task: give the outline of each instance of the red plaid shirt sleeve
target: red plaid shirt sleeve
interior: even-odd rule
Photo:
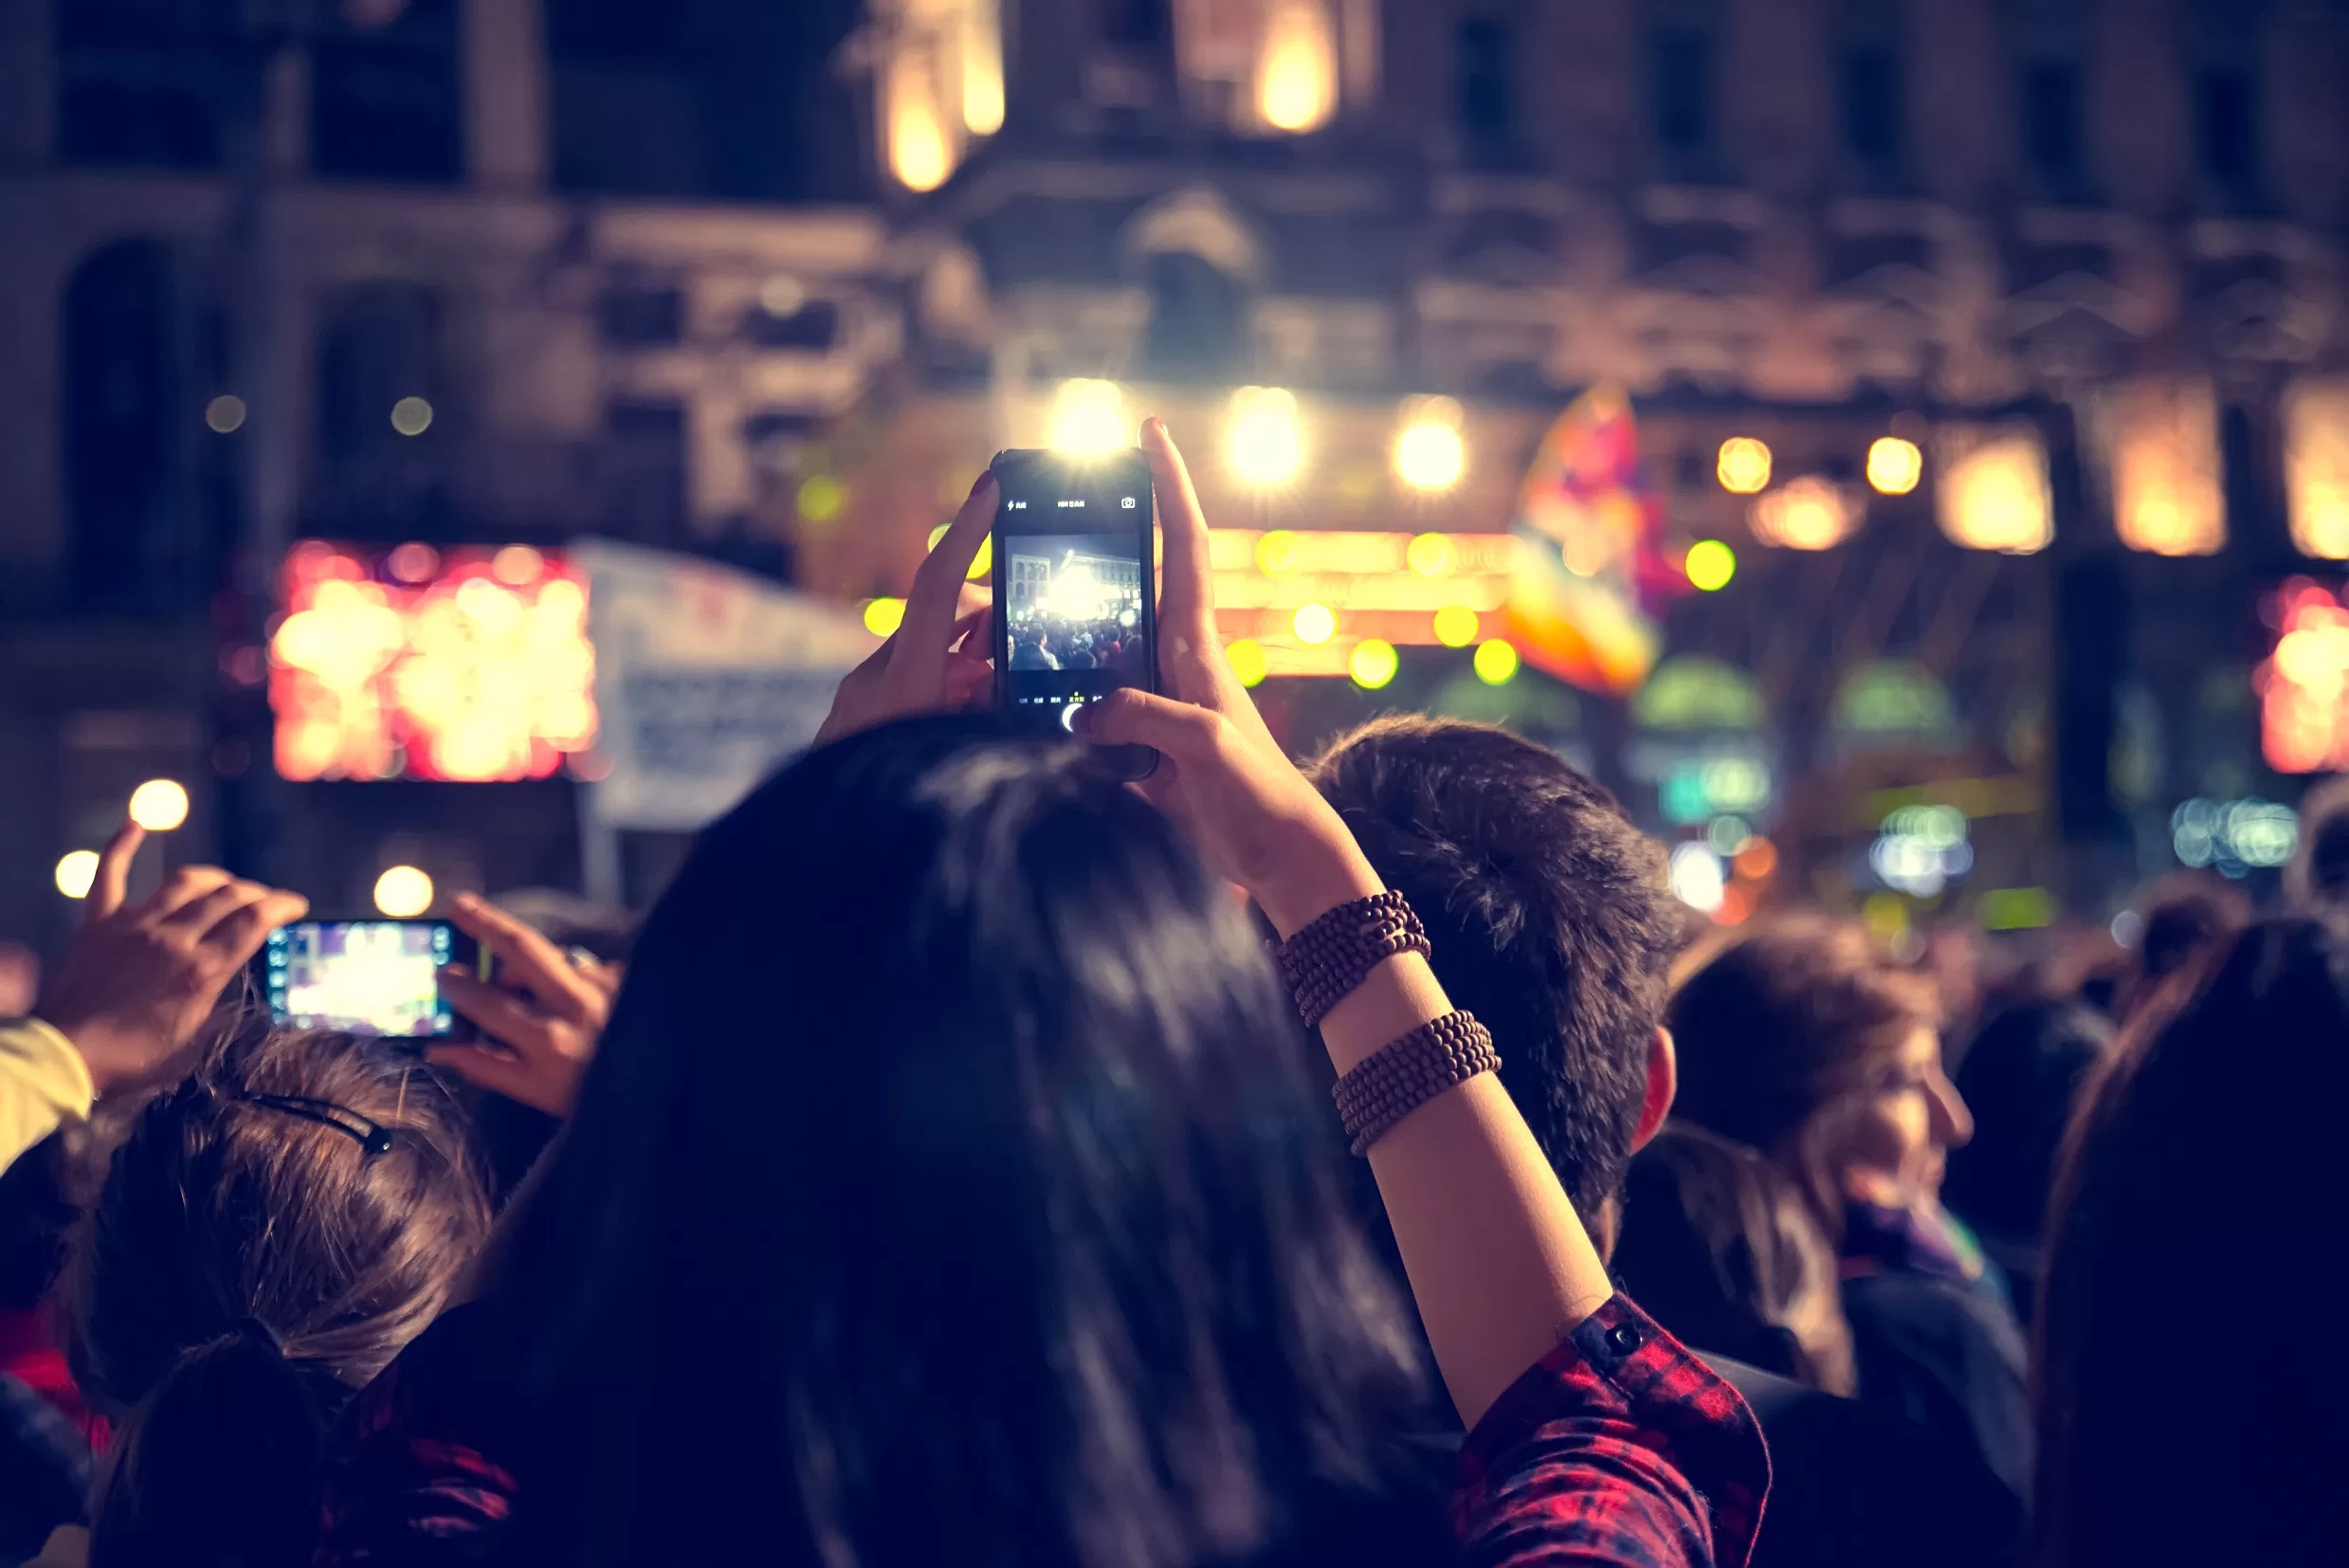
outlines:
[[[1517,1382],[1483,1417],[1465,1444],[1452,1513],[1467,1568],[1566,1568],[1568,1564],[1619,1568],[1743,1568],[1752,1551],[1769,1485],[1769,1460],[1757,1425],[1739,1395],[1620,1294],[1603,1306]]]

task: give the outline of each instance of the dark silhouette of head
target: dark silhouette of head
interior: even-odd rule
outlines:
[[[173,1562],[264,1568],[307,1562],[317,1519],[316,1470],[324,1428],[348,1395],[373,1377],[451,1301],[489,1228],[488,1209],[449,1102],[424,1068],[374,1042],[305,1032],[241,1040],[137,1115],[74,1245],[64,1284],[71,1363],[85,1396],[118,1424],[114,1464],[93,1511],[92,1565]]]
[[[1357,1549],[1379,1562],[1428,1544],[1369,1504],[1397,1496],[1375,1432],[1426,1397],[1417,1347],[1401,1302],[1347,1215],[1336,1121],[1298,1066],[1295,1012],[1242,910],[1157,812],[1100,771],[1083,747],[1014,737],[992,718],[913,720],[847,738],[793,763],[707,832],[640,933],[625,986],[539,1198],[529,1207],[499,1289],[535,1334],[527,1394],[548,1445],[535,1465],[547,1559],[588,1565],[664,1560],[887,1563],[931,1559],[1075,1565],[1315,1561]],[[680,1443],[717,1401],[729,1413],[723,1443]],[[679,1376],[674,1352],[693,1346],[717,1380]]]
[[[2040,1239],[2062,1140],[2081,1090],[2112,1044],[2114,1030],[2106,1018],[2077,1003],[2061,999],[2033,998],[2012,1002],[1995,1012],[1976,1034],[1954,1079],[1976,1121],[1976,1137],[1951,1155],[1943,1194],[1953,1208],[1984,1233],[2029,1243]]]
[[[2157,881],[2141,891],[2136,903],[2142,922],[2140,934],[2115,991],[2116,1016],[2124,1020],[2154,997],[2174,976],[2186,975],[2229,945],[2252,918],[2251,902],[2243,891],[2212,874],[2183,871]]]
[[[2349,1464],[2349,1440],[2329,1378],[2310,1363],[2349,1334],[2349,1225],[2343,1225],[2340,1117],[2349,1099],[2349,945],[2339,923],[2297,919],[2261,922],[2239,934],[2189,993],[2165,994],[2135,1020],[2086,1097],[2066,1144],[2049,1225],[2049,1253],[2035,1350],[2040,1403],[2035,1508],[2041,1562],[2058,1568],[2169,1562],[2314,1562],[2339,1556],[2338,1486]],[[2181,1349],[2212,1325],[2230,1339],[2221,1354],[2254,1357],[2225,1387],[2221,1431],[2212,1431],[2213,1405],[2181,1389]],[[2161,1486],[2190,1454],[2191,1485]]]
[[[1384,883],[1405,894],[1428,929],[1434,969],[1451,1000],[1489,1028],[1503,1064],[1501,1076],[1586,1223],[1604,1246],[1647,1100],[1670,962],[1682,942],[1681,914],[1666,888],[1662,850],[1626,817],[1612,797],[1554,753],[1492,725],[1399,715],[1375,720],[1337,738],[1306,769],[1352,830]]]
[[[2349,778],[2333,777],[2310,790],[2302,801],[2299,843],[2285,874],[2287,898],[2296,911],[2310,914],[2349,909]]]
[[[1849,1395],[1857,1384],[1850,1330],[1842,1314],[1834,1252],[1795,1185],[1762,1155],[1689,1124],[1669,1122],[1631,1161],[1613,1269],[1641,1305],[1690,1342],[1827,1392]]]

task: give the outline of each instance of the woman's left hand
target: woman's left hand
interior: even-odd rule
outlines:
[[[467,1043],[429,1047],[426,1059],[476,1085],[552,1116],[567,1117],[609,1017],[619,981],[615,966],[575,963],[544,936],[481,899],[463,894],[453,908],[453,921],[497,958],[501,984],[484,981],[452,967],[442,970],[439,984],[453,1009],[477,1026],[491,1045]]]
[[[814,742],[818,746],[898,718],[966,707],[985,692],[993,673],[985,652],[992,640],[992,600],[987,590],[967,582],[970,570],[992,526],[998,488],[991,472],[982,474],[949,527],[918,569],[900,627],[880,647],[844,680]]]

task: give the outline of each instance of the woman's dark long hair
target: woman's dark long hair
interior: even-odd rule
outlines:
[[[1345,1216],[1333,1117],[1299,1071],[1295,1016],[1241,907],[1152,808],[1089,768],[1081,749],[1013,739],[990,720],[937,719],[900,723],[819,751],[781,774],[706,834],[647,922],[573,1123],[501,1269],[502,1299],[537,1340],[530,1375],[545,1445],[522,1476],[537,1557],[571,1564],[716,1561],[877,1565],[923,1561],[1120,1568],[1429,1553],[1429,1537],[1394,1524],[1379,1431],[1425,1395],[1416,1340],[1401,1303]]]
[[[70,1361],[84,1395],[118,1424],[113,1464],[93,1508],[92,1568],[169,1563],[203,1568],[287,1568],[308,1562],[319,1514],[316,1479],[324,1428],[349,1394],[373,1377],[450,1302],[489,1229],[487,1204],[448,1099],[420,1066],[370,1042],[338,1035],[282,1034],[241,1041],[137,1114],[75,1240],[63,1285]],[[374,1152],[364,1146],[360,1126],[384,1130]]]
[[[2137,1019],[2083,1104],[2067,1142],[2049,1224],[2050,1257],[2036,1341],[2039,1430],[2035,1515],[2042,1568],[2121,1568],[2155,1562],[2293,1563],[2338,1559],[2340,1479],[2349,1468],[2349,1435],[2326,1363],[2349,1333],[2349,1186],[2342,1179],[2340,1119],[2349,1099],[2349,951],[2339,929],[2301,919],[2256,924],[2237,938],[2190,995],[2164,999]]]

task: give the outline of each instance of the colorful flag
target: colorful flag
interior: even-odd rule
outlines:
[[[1641,685],[1659,655],[1660,632],[1654,611],[1678,579],[1662,554],[1663,504],[1640,472],[1635,422],[1628,397],[1616,387],[1602,385],[1588,390],[1545,434],[1522,487],[1512,533],[1520,540],[1506,611],[1510,636],[1527,661],[1561,680],[1594,691],[1624,696]]]

